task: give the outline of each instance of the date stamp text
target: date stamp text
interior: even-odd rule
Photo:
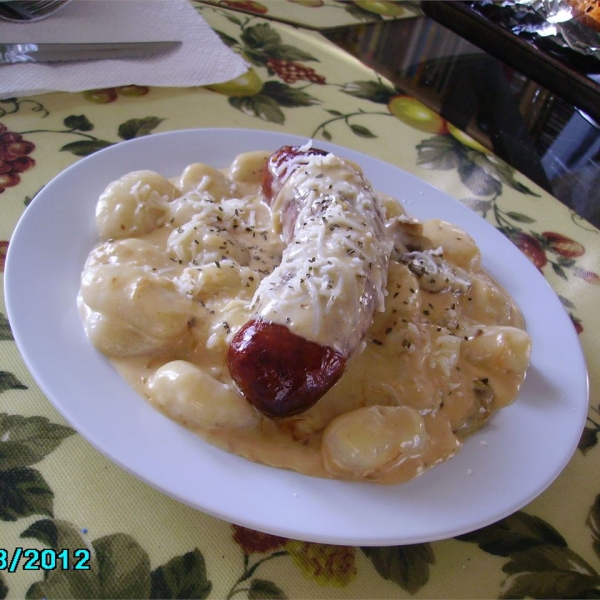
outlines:
[[[15,573],[18,569],[27,570],[42,570],[46,571],[57,570],[90,570],[90,550],[86,548],[75,549],[73,550],[66,548],[58,550],[52,549],[45,549],[41,550],[30,548],[17,547],[11,552],[5,549],[0,548],[0,571],[6,571],[10,573]]]

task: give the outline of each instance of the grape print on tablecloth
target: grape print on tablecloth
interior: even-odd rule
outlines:
[[[23,138],[20,133],[9,131],[4,124],[0,122],[0,195],[8,188],[16,186],[20,183],[22,174],[35,166],[35,161],[30,155],[35,149],[35,144]]]

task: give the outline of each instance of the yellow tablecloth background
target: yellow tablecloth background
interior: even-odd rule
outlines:
[[[71,573],[53,572],[44,583],[42,571],[0,571],[0,597],[83,597],[96,591],[99,597],[176,597],[165,591],[185,597],[277,597],[304,598],[488,598],[529,594],[538,597],[576,597],[590,589],[588,597],[600,597],[600,448],[594,443],[600,427],[600,346],[599,325],[600,237],[597,230],[518,173],[503,171],[527,190],[516,189],[504,179],[494,193],[479,196],[461,180],[456,169],[441,170],[423,161],[423,152],[433,138],[452,148],[456,143],[450,134],[426,132],[392,115],[385,100],[395,95],[391,85],[317,34],[253,16],[194,2],[205,19],[254,64],[251,88],[230,87],[223,93],[206,89],[123,88],[80,94],[55,94],[0,102],[0,124],[34,146],[27,155],[36,162],[20,174],[20,182],[0,192],[0,252],[4,251],[12,232],[29,199],[52,178],[100,141],[117,144],[126,135],[145,135],[162,131],[207,127],[239,127],[311,135],[370,154],[407,170],[481,212],[493,225],[509,227],[513,240],[538,264],[577,325],[590,372],[591,404],[587,435],[567,467],[546,492],[504,524],[505,535],[517,545],[503,557],[470,541],[452,539],[428,544],[371,551],[281,540],[239,529],[176,502],[121,470],[70,429],[37,387],[8,334],[0,338],[0,442],[0,546],[11,554],[17,546],[45,548],[42,537],[22,537],[37,530],[71,532],[84,546],[103,542],[111,548],[101,568],[105,582],[79,588]],[[16,501],[2,462],[3,427],[9,418],[59,440],[53,448],[26,467],[41,477],[47,491],[30,508]],[[287,59],[313,69],[320,82],[303,79],[288,84],[255,53],[262,48],[255,40],[257,34],[271,37]],[[463,148],[470,160],[488,160],[483,153]],[[251,566],[264,560],[245,582],[235,583]],[[503,570],[511,560],[516,566],[512,576]],[[0,299],[0,314],[7,314]],[[189,596],[182,591],[187,580]]]

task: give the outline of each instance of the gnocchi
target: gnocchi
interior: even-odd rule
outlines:
[[[278,226],[261,192],[262,174],[269,152],[240,153],[226,169],[195,163],[170,180],[153,171],[136,171],[110,183],[96,204],[96,223],[102,240],[90,253],[81,276],[78,304],[86,335],[131,385],[159,411],[221,448],[257,462],[320,477],[393,484],[407,481],[457,454],[466,437],[483,426],[492,415],[515,400],[528,368],[531,345],[520,311],[508,294],[482,269],[480,251],[469,235],[455,226],[440,220],[420,221],[407,215],[399,202],[387,196],[379,196],[391,249],[384,304],[375,317],[364,343],[339,381],[312,408],[289,418],[269,418],[258,412],[240,393],[226,368],[226,354],[231,340],[249,318],[262,280],[279,265],[284,247]],[[293,313],[297,323],[303,323],[301,305]],[[340,296],[352,297],[352,290],[338,286]],[[330,285],[336,286],[336,269],[332,267]],[[287,313],[282,309],[281,321],[285,326]]]

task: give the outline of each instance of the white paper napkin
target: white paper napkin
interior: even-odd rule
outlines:
[[[76,92],[86,90],[127,85],[175,87],[202,86],[231,80],[245,72],[247,67],[243,60],[226,46],[187,0],[74,0],[54,15],[42,21],[19,23],[0,23],[0,43],[165,41],[176,40],[183,42],[179,48],[164,54],[134,59],[120,59],[0,65],[0,98],[31,95],[54,91]]]

